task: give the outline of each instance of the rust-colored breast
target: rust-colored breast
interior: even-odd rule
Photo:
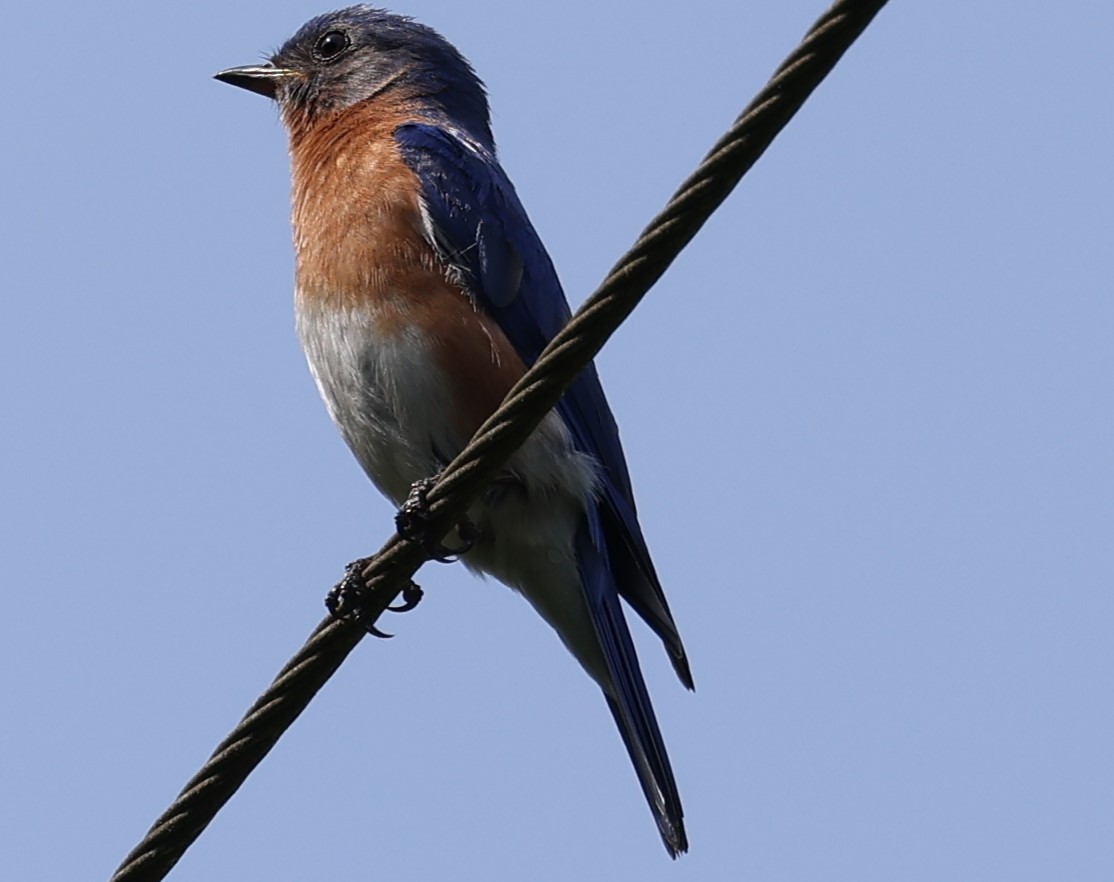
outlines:
[[[390,299],[400,288],[398,275],[409,276],[419,265],[433,271],[432,257],[421,238],[417,178],[404,162],[392,135],[395,129],[409,118],[404,105],[374,101],[304,127],[291,127],[291,149],[293,172],[293,221],[299,295],[324,299],[339,306],[357,306],[371,299]]]
[[[365,311],[372,316],[377,335],[393,336],[416,331],[433,345],[429,347],[452,390],[453,414],[447,415],[462,438],[467,438],[491,414],[526,367],[495,321],[482,312],[459,286],[447,278],[443,264],[423,236],[419,198],[420,182],[401,156],[393,134],[398,126],[415,118],[403,102],[378,101],[306,127],[290,126],[293,173],[293,217],[299,308]]]

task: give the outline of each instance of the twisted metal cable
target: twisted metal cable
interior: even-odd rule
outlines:
[[[561,332],[556,335],[537,360],[429,491],[428,535],[440,537],[449,532],[507,459],[522,443],[716,209],[885,4],[885,0],[839,0],[815,24],[687,180]],[[165,876],[364,636],[363,628],[328,617],[317,626],[301,650],[288,663],[112,876],[111,882],[156,882]],[[360,574],[372,594],[366,610],[370,621],[378,617],[430,556],[419,546],[393,535]]]

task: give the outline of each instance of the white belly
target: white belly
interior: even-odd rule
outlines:
[[[467,442],[452,425],[450,387],[429,348],[427,339],[410,328],[387,335],[378,330],[374,312],[366,308],[342,310],[298,303],[297,328],[311,370],[331,416],[360,464],[381,492],[399,506],[413,483],[439,471]],[[594,460],[575,450],[563,421],[556,412],[549,414],[522,448],[513,455],[503,471],[515,479],[512,484],[495,487],[469,511],[481,535],[474,549],[464,561],[474,571],[488,573],[523,593],[600,685],[607,688],[604,664],[581,591],[574,550],[575,534],[596,483]]]
[[[312,373],[332,419],[364,470],[384,495],[400,505],[414,482],[434,474],[460,446],[452,437],[447,415],[451,411],[447,385],[422,338],[410,332],[388,335],[377,332],[374,314],[368,309],[300,308],[297,313],[297,329]]]

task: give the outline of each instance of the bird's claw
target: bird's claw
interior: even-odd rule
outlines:
[[[473,548],[479,531],[466,515],[455,527],[462,543],[456,548],[448,547],[441,542],[432,540],[428,534],[429,514],[428,494],[439,476],[435,475],[414,482],[405,501],[396,514],[395,521],[397,531],[402,538],[420,544],[435,561],[443,563],[453,563]]]
[[[421,600],[423,596],[423,591],[419,585],[411,580],[403,589],[401,593],[403,603],[386,607],[388,611],[399,613],[407,612],[413,610]]]
[[[347,565],[342,579],[331,589],[326,598],[325,603],[330,614],[337,618],[346,620],[361,627],[370,634],[378,638],[388,639],[394,636],[379,629],[367,606],[369,592],[362,578],[362,573],[368,564],[370,559],[360,559]],[[406,612],[416,607],[423,595],[422,589],[411,580],[401,591],[403,603],[396,606],[389,606],[385,609],[395,612]]]
[[[478,531],[474,523],[467,516],[463,516],[456,526],[456,532],[460,539],[460,545],[454,548],[439,542],[435,543],[424,542],[423,546],[435,561],[443,563],[454,563],[463,555],[472,550],[478,537]]]

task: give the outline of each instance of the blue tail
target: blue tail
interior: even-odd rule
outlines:
[[[576,547],[579,571],[593,622],[616,695],[605,695],[669,855],[674,858],[688,849],[680,797],[620,602],[620,591],[610,562],[599,509],[590,504],[586,522],[578,533]]]

